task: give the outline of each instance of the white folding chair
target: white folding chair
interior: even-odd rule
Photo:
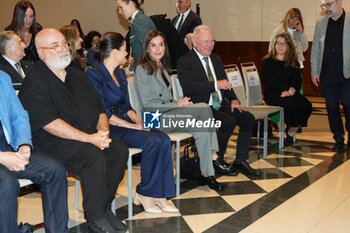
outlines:
[[[129,156],[127,164],[128,174],[127,180],[128,194],[128,218],[132,217],[133,213],[132,196],[132,156],[136,154],[138,154],[142,152],[142,149],[136,148],[129,148]],[[75,201],[74,205],[76,209],[78,209],[79,197],[80,182],[78,176],[76,176],[75,185]],[[111,205],[112,212],[115,214],[116,208],[115,200],[114,199]]]
[[[269,115],[276,112],[280,112],[281,125],[283,125],[283,108],[279,107],[271,106],[254,106],[248,105],[247,80],[242,78],[241,74],[237,65],[234,64],[227,66],[225,70],[227,74],[227,78],[233,87],[236,95],[240,101],[242,106],[246,107],[254,116],[256,120],[264,120],[263,147],[263,157],[267,156],[268,144],[268,119]],[[260,131],[260,121],[258,121],[257,140],[259,145]],[[280,136],[279,144],[280,150],[283,146],[283,132]],[[261,85],[260,87],[260,93],[261,91]],[[259,82],[260,85],[260,79]],[[243,67],[242,70],[243,72]]]
[[[173,92],[173,96],[176,101],[177,101],[183,98],[183,93],[182,88],[178,79],[177,74],[173,74],[170,76],[171,80],[172,88]]]
[[[192,134],[184,132],[178,132],[174,133],[169,133],[168,135],[171,140],[171,141],[175,143],[175,148],[176,168],[176,177],[175,181],[176,185],[176,196],[180,195],[180,147],[181,141],[192,137]],[[134,85],[133,80],[128,80],[128,89],[130,98],[130,102],[134,110],[141,116],[141,105]],[[173,94],[175,92],[174,88],[173,90]],[[179,86],[181,88],[180,83]],[[173,83],[172,86],[174,87]]]
[[[274,113],[279,113],[280,117],[280,132],[279,145],[279,149],[282,149],[284,145],[284,129],[283,131],[284,125],[284,114],[283,107],[277,106],[266,105],[263,99],[261,84],[261,81],[255,65],[253,62],[248,62],[246,63],[241,63],[241,67],[244,81],[247,99],[247,106],[252,108],[256,111],[261,112],[265,112],[268,116]],[[267,117],[264,120],[264,137],[267,136],[267,126],[268,122]],[[267,148],[267,141],[264,140],[264,148]],[[265,157],[268,154],[264,154]]]

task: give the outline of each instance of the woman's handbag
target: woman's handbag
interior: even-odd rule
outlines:
[[[196,147],[194,143],[190,143],[184,147],[184,154],[182,158],[180,160],[180,177],[186,179],[193,179],[197,180],[200,179],[201,175],[200,166],[200,161]]]

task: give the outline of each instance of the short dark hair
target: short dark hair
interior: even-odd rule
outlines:
[[[144,0],[124,0],[122,1],[126,4],[129,4],[130,1],[134,3],[137,9],[141,10],[141,6],[144,2]]]

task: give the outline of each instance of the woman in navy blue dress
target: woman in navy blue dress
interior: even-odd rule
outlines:
[[[178,209],[170,202],[167,199],[175,196],[175,186],[173,172],[173,164],[171,150],[171,141],[167,135],[159,131],[154,130],[150,131],[144,131],[142,127],[143,123],[141,119],[131,107],[129,99],[127,77],[123,69],[117,68],[126,62],[126,43],[124,37],[118,33],[112,32],[107,32],[102,37],[97,48],[99,53],[100,62],[95,68],[88,71],[88,76],[104,104],[110,124],[110,133],[125,142],[128,146],[142,149],[141,162],[141,182],[137,186],[134,201],[135,204],[142,204],[145,210],[150,213],[173,212],[178,212]]]

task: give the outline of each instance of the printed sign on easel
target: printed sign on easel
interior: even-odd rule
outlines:
[[[248,83],[250,87],[256,86],[260,86],[260,81],[259,76],[255,68],[254,69],[246,70],[246,72],[248,79]]]
[[[231,68],[226,70],[226,72],[228,80],[231,84],[233,88],[241,86],[243,86],[243,83],[241,75],[237,67],[233,68]]]

